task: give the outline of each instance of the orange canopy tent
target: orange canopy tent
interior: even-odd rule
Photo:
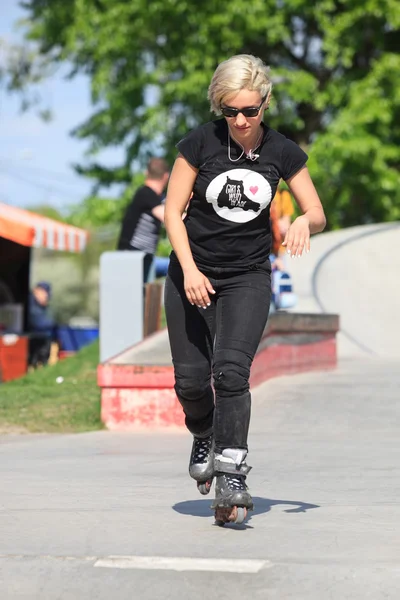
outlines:
[[[85,249],[88,237],[88,232],[82,229],[71,226],[26,210],[2,203],[0,203],[0,237],[4,238],[22,245],[30,247],[41,247],[60,251],[81,252]]]

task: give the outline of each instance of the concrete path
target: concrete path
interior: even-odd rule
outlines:
[[[191,441],[185,432],[126,434],[105,432],[60,436],[1,436],[0,446],[0,600],[189,600],[397,600],[400,596],[400,415],[399,320],[400,224],[353,229],[315,236],[309,256],[289,262],[301,312],[340,312],[342,327],[339,342],[341,361],[338,370],[273,379],[254,390],[249,462],[254,467],[248,478],[256,509],[244,526],[214,527],[209,497],[201,497],[186,472]]]
[[[245,527],[214,527],[209,498],[199,496],[186,471],[191,440],[186,433],[116,434],[105,432],[60,436],[5,436],[0,439],[0,599],[5,600],[114,600],[190,599],[241,600],[245,599],[292,600],[397,600],[400,596],[400,451],[398,427],[400,420],[400,371],[396,362],[367,359],[346,362],[335,372],[307,374],[271,380],[254,391],[249,463],[254,467],[248,479],[257,507]],[[154,559],[144,564],[142,556],[170,558],[169,563]]]

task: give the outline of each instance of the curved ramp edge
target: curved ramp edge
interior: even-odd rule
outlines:
[[[345,358],[377,355],[394,357],[400,355],[397,342],[400,336],[400,321],[395,318],[399,293],[398,273],[400,273],[400,222],[355,227],[313,236],[310,255],[289,262],[288,266],[299,301],[295,308],[296,312],[335,313],[340,314],[341,330],[337,338],[339,358]]]

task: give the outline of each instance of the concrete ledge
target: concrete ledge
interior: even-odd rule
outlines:
[[[167,331],[164,330],[150,336],[141,342],[109,360],[98,367],[98,384],[101,388],[101,418],[108,429],[128,430],[152,427],[184,427],[184,415],[174,392],[174,378]],[[317,370],[334,368],[337,364],[336,335],[339,330],[339,316],[329,314],[313,314],[277,312],[270,316],[252,366],[250,385],[254,387],[275,376]]]
[[[291,333],[302,332],[309,333],[313,332],[326,333],[337,333],[339,329],[339,316],[335,314],[303,313],[275,312],[269,317],[266,327],[265,334],[280,332]]]

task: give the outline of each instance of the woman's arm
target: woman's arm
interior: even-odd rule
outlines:
[[[287,252],[293,256],[301,256],[304,249],[309,252],[310,246],[310,235],[321,231],[325,228],[326,220],[323,208],[317,192],[310,176],[308,169],[304,167],[286,182],[287,183],[299,207],[303,214],[294,221],[287,232],[283,245],[287,247]]]
[[[188,239],[186,228],[182,220],[182,216],[188,204],[197,175],[198,170],[188,163],[182,155],[178,155],[173,167],[169,181],[165,206],[165,227],[170,241],[184,273],[184,283],[186,295],[190,303],[205,308],[211,303],[207,292],[215,293],[208,279],[198,270],[193,258]]]
[[[195,267],[188,239],[186,228],[182,220],[182,218],[188,203],[198,171],[187,162],[182,155],[178,155],[173,167],[169,180],[165,205],[165,226],[169,239],[184,272],[188,269]]]

